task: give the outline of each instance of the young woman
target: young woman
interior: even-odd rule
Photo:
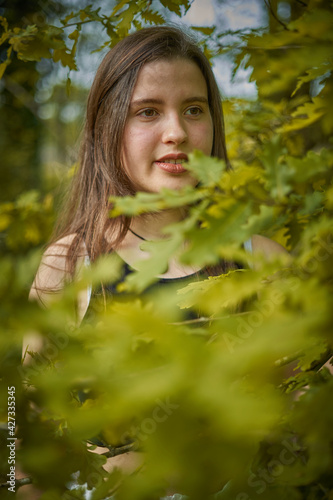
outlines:
[[[63,287],[65,281],[71,280],[88,258],[91,263],[104,254],[116,252],[127,265],[135,268],[135,263],[148,257],[141,249],[142,239],[152,240],[164,238],[162,228],[185,217],[184,209],[174,209],[132,218],[122,216],[115,219],[108,218],[110,208],[109,197],[131,195],[139,191],[154,193],[166,188],[177,190],[197,182],[186,168],[187,157],[194,149],[225,160],[228,165],[220,94],[209,62],[193,40],[181,28],[162,26],[143,29],[120,41],[105,57],[98,70],[88,98],[86,121],[79,163],[65,211],[61,212],[56,233],[44,255],[31,290],[31,297],[45,304]],[[200,270],[184,266],[174,257],[169,262],[168,269],[162,277],[163,282],[188,276]],[[268,256],[284,250],[278,244],[260,236],[254,236],[248,245],[255,252],[261,252]],[[79,297],[79,321],[84,317],[89,303],[88,293]]]
[[[157,192],[164,187],[177,190],[187,185],[195,185],[196,181],[186,169],[187,156],[195,149],[225,160],[228,164],[220,94],[209,62],[192,38],[176,27],[162,26],[143,29],[122,40],[106,55],[98,70],[89,95],[78,171],[75,175],[65,211],[61,212],[54,237],[45,253],[29,296],[46,304],[63,286],[64,282],[72,278],[85,260],[94,261],[101,255],[116,251],[127,264],[135,267],[135,262],[148,257],[140,248],[143,239],[151,240],[163,238],[163,227],[184,217],[184,209],[167,210],[131,219],[123,216],[113,219],[108,218],[110,195],[133,195],[138,191]],[[284,250],[276,243],[256,234],[249,243],[252,251],[270,255]],[[162,278],[171,279],[192,274],[196,270],[183,266],[174,258],[169,263],[169,268]],[[87,296],[82,295],[79,300],[79,320],[84,316],[88,303]]]

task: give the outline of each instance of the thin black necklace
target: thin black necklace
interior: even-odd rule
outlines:
[[[129,231],[134,235],[140,239],[144,241],[147,241],[147,239],[141,236],[135,232],[130,228],[129,227]]]

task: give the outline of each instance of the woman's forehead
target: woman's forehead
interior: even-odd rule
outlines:
[[[132,95],[132,101],[156,97],[157,95],[167,97],[164,92],[171,92],[179,94],[184,94],[189,93],[207,98],[207,86],[206,81],[200,69],[196,63],[188,59],[177,58],[171,59],[162,59],[146,63],[140,70]]]

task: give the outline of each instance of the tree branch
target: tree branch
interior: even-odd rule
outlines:
[[[126,453],[130,451],[134,451],[138,448],[137,444],[134,442],[126,445],[121,446],[117,447],[110,447],[108,452],[102,453],[101,455],[107,457],[105,458],[110,458]]]
[[[187,320],[179,322],[177,322],[169,323],[172,325],[179,326],[192,324],[217,321],[219,320],[226,319],[233,317],[243,316],[251,314],[254,311],[245,311],[243,312],[237,313],[229,315],[216,317],[201,317],[191,320]]]
[[[270,0],[264,0],[265,3],[270,12],[275,20],[281,25],[282,25],[285,30],[289,31],[289,30],[286,24],[281,21],[277,16],[273,10]]]
[[[90,19],[88,20],[75,22],[73,23],[67,24],[61,27],[66,28],[70,27],[84,24],[92,22],[96,22],[96,19]]]
[[[23,477],[25,478],[17,479],[15,481],[15,487],[20,488],[20,487],[28,484],[32,484],[33,481],[31,477]],[[8,489],[11,485],[9,481],[5,482],[7,483],[0,483],[0,488],[4,488]]]

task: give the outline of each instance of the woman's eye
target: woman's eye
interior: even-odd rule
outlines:
[[[193,116],[197,116],[201,114],[202,112],[201,108],[197,107],[198,106],[194,106],[189,108],[188,108],[185,113],[187,115]]]
[[[141,116],[149,118],[153,117],[157,115],[157,113],[154,109],[148,108],[139,113],[139,116]]]

